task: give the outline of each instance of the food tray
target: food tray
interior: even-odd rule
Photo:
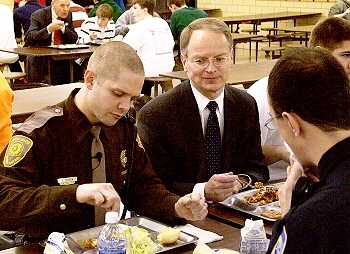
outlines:
[[[254,216],[268,221],[272,221],[273,222],[277,220],[269,217],[264,216],[262,213],[268,211],[273,211],[280,212],[281,210],[280,205],[279,207],[279,202],[277,201],[270,203],[264,205],[250,204],[245,201],[245,197],[248,196],[255,194],[258,190],[254,189],[235,194],[229,197],[225,200],[219,203],[225,206]]]
[[[89,45],[81,44],[62,44],[60,45],[52,45],[48,46],[49,48],[62,49],[76,49],[83,48],[87,48],[91,47]]]
[[[158,245],[158,249],[155,253],[160,253],[164,252],[187,245],[195,243],[198,239],[198,237],[192,235],[181,231],[179,238],[175,244],[163,246],[163,245],[157,243],[157,236],[159,232],[168,226],[161,223],[145,217],[138,216],[123,221],[121,224],[127,225],[125,226],[121,225],[122,228],[129,226],[137,226],[146,229],[149,233],[152,240]],[[99,236],[98,235],[102,228],[102,226],[100,226],[72,233],[67,235],[67,241],[69,246],[74,253],[79,254],[98,254],[98,249],[88,250],[83,250],[77,242],[82,240],[95,239]]]

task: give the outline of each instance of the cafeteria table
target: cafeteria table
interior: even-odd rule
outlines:
[[[11,53],[15,53],[15,54],[27,56],[44,57],[48,57],[48,81],[49,85],[53,85],[53,65],[55,60],[69,60],[70,78],[70,82],[74,82],[74,60],[80,58],[88,57],[92,54],[95,47],[91,45],[90,47],[84,48],[62,49],[46,47],[34,47],[12,48],[0,48],[0,51]]]

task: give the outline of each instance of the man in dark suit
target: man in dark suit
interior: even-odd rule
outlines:
[[[75,43],[78,37],[74,29],[72,21],[72,15],[69,10],[70,4],[70,0],[53,0],[52,5],[34,12],[31,17],[31,23],[25,38],[25,42],[26,46],[44,46],[64,44]],[[27,57],[27,72],[29,81],[38,81],[40,82],[44,80],[43,74],[47,73],[47,58],[31,57]],[[68,72],[68,63],[61,61],[55,65],[54,72],[55,84],[61,84],[67,82]]]
[[[155,168],[169,189],[179,194],[193,191],[202,193],[208,201],[221,201],[240,190],[243,186],[236,175],[240,173],[248,174],[254,181],[267,181],[269,177],[267,168],[263,163],[263,157],[260,144],[260,133],[257,108],[255,100],[244,91],[225,85],[232,60],[232,39],[229,28],[222,22],[213,18],[206,18],[196,20],[183,30],[180,39],[181,58],[189,79],[168,92],[156,98],[141,109],[138,120],[138,128],[141,140]]]

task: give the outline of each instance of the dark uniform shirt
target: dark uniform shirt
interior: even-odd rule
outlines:
[[[0,160],[0,210],[3,217],[0,221],[0,229],[5,230],[18,230],[36,237],[44,237],[53,231],[67,233],[94,226],[94,210],[93,206],[77,203],[76,198],[76,192],[78,185],[92,183],[91,149],[92,137],[90,133],[91,125],[88,120],[75,105],[74,97],[79,89],[75,89],[67,100],[55,106],[46,108],[32,115],[16,132],[10,142],[6,151],[2,153]],[[138,141],[135,127],[128,117],[123,117],[112,127],[102,126],[100,138],[104,145],[106,168],[106,180],[112,184],[128,207],[140,214],[171,223],[175,216],[174,205],[179,197],[167,191],[152,169],[141,145]],[[127,192],[127,184],[127,175],[131,181]]]
[[[350,253],[350,146],[350,138],[347,138],[329,149],[322,157],[319,163],[318,167],[320,174],[320,182],[312,184],[306,184],[302,177],[298,182],[292,196],[292,205],[290,210],[283,219],[275,223],[272,238],[270,244],[268,253],[294,253],[292,254],[303,253],[327,254],[332,253]],[[298,190],[298,199],[294,196]],[[303,186],[303,188],[297,188],[297,186]],[[300,190],[304,191],[300,195]]]

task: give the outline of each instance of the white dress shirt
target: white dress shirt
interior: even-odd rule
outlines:
[[[210,109],[206,108],[207,104],[211,101],[215,101],[218,105],[216,112],[219,124],[220,129],[221,139],[222,141],[224,130],[224,89],[222,89],[222,91],[219,95],[215,100],[211,100],[202,94],[193,86],[191,81],[191,88],[197,103],[202,125],[203,136],[205,136],[205,131],[207,123],[208,118],[210,113]],[[193,189],[193,193],[197,193],[201,195],[201,197],[205,198],[204,191],[204,190],[206,182],[202,183],[196,183]]]

